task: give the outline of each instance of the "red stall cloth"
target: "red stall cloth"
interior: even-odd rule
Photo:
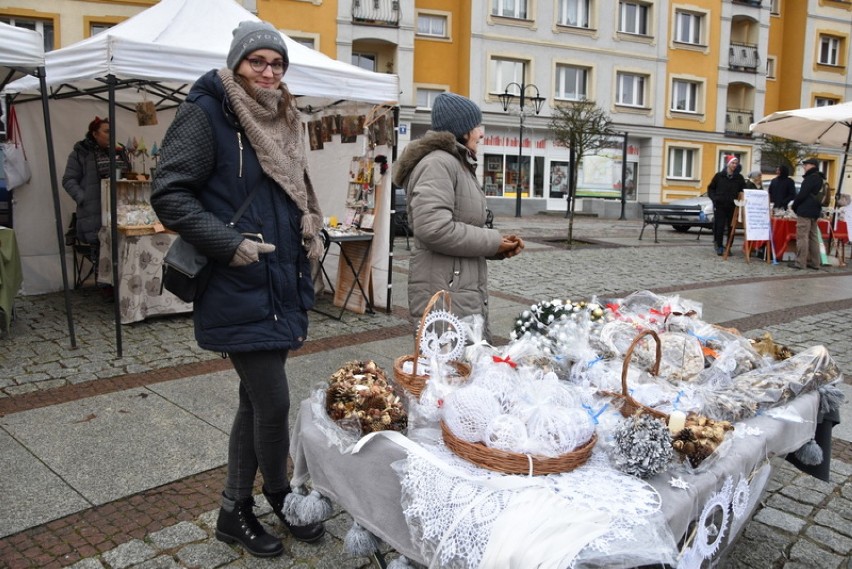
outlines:
[[[796,240],[796,219],[773,217],[771,220],[772,241],[774,246],[775,258],[780,260],[789,247],[790,242]],[[825,219],[820,219],[818,223],[823,239],[826,243],[830,243],[831,233],[831,224],[829,220]],[[765,244],[765,242],[751,242],[751,249],[759,248]]]
[[[847,222],[838,220],[836,226],[836,228],[832,225],[832,239],[831,244],[835,249],[835,254],[839,259],[839,266],[846,266],[845,256],[846,258],[845,247],[846,243],[849,242],[849,235]],[[829,248],[829,254],[831,251]]]

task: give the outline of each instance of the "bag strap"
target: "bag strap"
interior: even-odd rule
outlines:
[[[228,224],[229,227],[234,227],[237,221],[240,219],[247,209],[255,196],[259,188],[258,184],[252,191],[246,199],[241,206],[236,212]]]
[[[8,110],[8,121],[7,130],[9,134],[8,140],[17,146],[21,147],[25,160],[27,159],[25,150],[23,148],[23,141],[15,107],[11,106]]]

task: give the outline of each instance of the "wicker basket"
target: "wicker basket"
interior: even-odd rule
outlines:
[[[509,474],[542,475],[568,472],[582,465],[588,460],[597,441],[596,433],[583,445],[572,451],[556,457],[545,457],[511,452],[490,448],[479,442],[473,443],[460,439],[454,435],[448,426],[442,420],[441,425],[443,439],[447,447],[460,457],[483,468]]]
[[[621,377],[622,391],[620,394],[607,391],[603,391],[602,393],[619,400],[621,404],[620,409],[621,414],[626,418],[638,413],[646,413],[663,420],[668,424],[668,415],[649,407],[645,406],[630,396],[627,384],[627,379],[629,364],[635,348],[641,339],[647,336],[651,336],[655,342],[655,362],[650,372],[655,376],[659,375],[659,371],[662,354],[662,348],[660,339],[656,332],[647,328],[641,332],[634,338],[627,351],[624,358]]]
[[[401,356],[394,361],[393,371],[396,382],[406,390],[419,398],[430,376],[417,374],[417,370],[420,351],[420,344],[426,317],[438,300],[443,299],[448,310],[452,306],[449,292],[442,290],[432,296],[423,313],[415,338],[414,354]],[[449,364],[463,381],[467,379],[471,372],[471,368],[468,364],[457,361],[450,361]],[[403,366],[408,362],[413,362],[412,372],[405,372]]]

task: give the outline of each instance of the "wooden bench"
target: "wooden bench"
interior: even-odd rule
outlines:
[[[653,225],[655,236],[655,243],[658,243],[657,231],[659,224],[670,225],[699,225],[699,231],[698,238],[700,238],[701,231],[706,221],[704,218],[702,206],[698,205],[680,205],[660,204],[642,203],[643,223],[639,238],[641,240],[646,226]],[[665,218],[670,216],[676,216],[683,219],[683,221],[674,220]],[[694,217],[694,223],[689,222]]]

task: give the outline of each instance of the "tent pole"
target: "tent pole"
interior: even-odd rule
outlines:
[[[847,160],[850,147],[850,143],[852,143],[852,121],[847,124],[848,132],[847,139],[844,151],[838,186],[837,187],[835,199],[835,205],[837,199],[841,194],[844,178],[846,171]]]
[[[60,201],[55,160],[55,156],[48,103],[48,94],[44,67],[37,67],[36,76],[38,77],[42,96],[42,107],[44,119],[48,158],[49,171],[54,208],[55,222],[59,255],[61,266],[66,314],[71,348],[77,349],[69,286],[68,283],[66,257]]]
[[[117,357],[121,358],[123,354],[119,288],[120,289],[118,258],[117,202],[117,193],[116,170],[117,165],[116,154],[116,123],[115,100],[115,86],[117,82],[115,76],[111,74],[106,77],[109,88],[109,102],[108,113],[110,125],[109,151],[110,163],[109,179],[110,183],[110,223],[113,299]]]
[[[395,225],[395,215],[391,213],[390,226],[390,237],[389,235],[390,246],[387,287],[386,304],[386,313],[390,314],[392,310],[393,274],[394,250],[394,243],[396,230]],[[391,167],[396,163],[398,151],[399,106],[394,106],[392,115],[394,126],[393,132],[395,137],[391,143]],[[394,185],[392,181],[388,184],[390,191],[391,211],[395,206],[395,194]]]

